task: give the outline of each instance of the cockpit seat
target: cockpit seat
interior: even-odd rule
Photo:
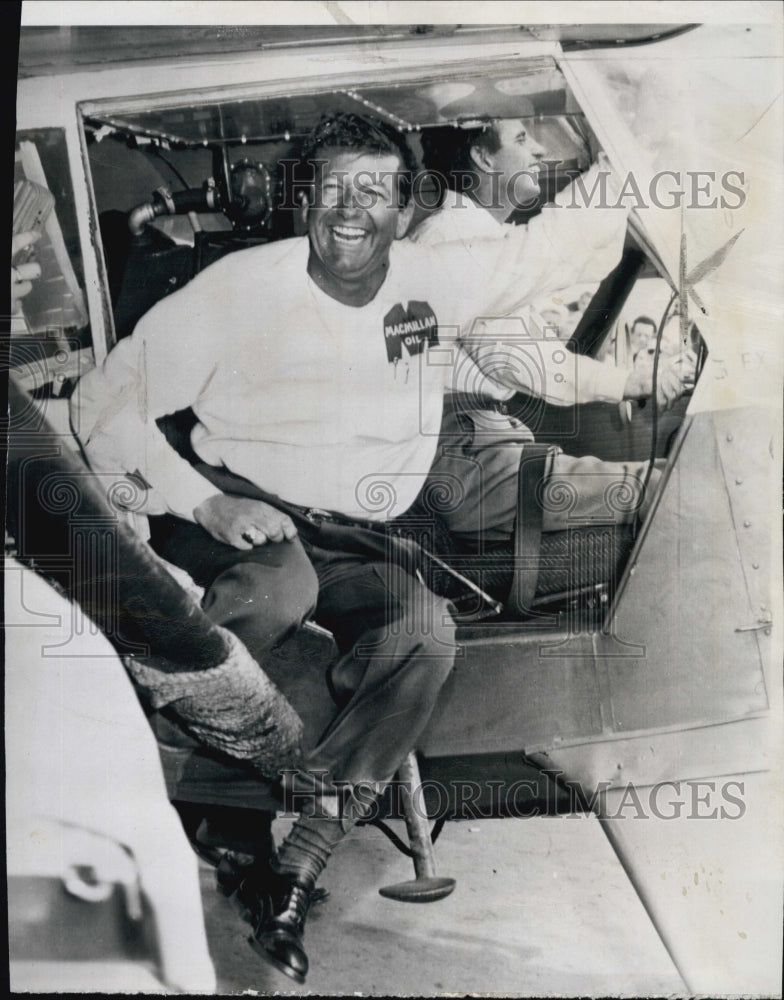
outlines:
[[[442,565],[433,566],[429,582],[434,591],[450,598],[458,611],[458,621],[490,620],[499,616],[505,622],[525,619],[536,614],[536,607],[573,601],[579,598],[608,593],[618,579],[634,543],[634,527],[629,524],[581,524],[563,531],[542,532],[541,484],[554,446],[527,442],[521,458],[518,476],[518,508],[514,534],[511,539],[498,542],[470,541],[452,535],[435,512],[426,513],[418,504],[398,521],[404,529],[407,523],[415,525],[429,515],[433,526],[429,540]],[[466,585],[449,573],[447,566],[470,582]]]

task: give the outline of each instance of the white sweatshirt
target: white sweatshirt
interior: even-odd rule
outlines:
[[[563,342],[554,337],[542,337],[526,309],[515,309],[514,314],[502,318],[477,316],[461,330],[461,339],[467,351],[458,358],[451,388],[506,400],[518,390],[538,396],[553,404],[565,406],[596,401],[619,402],[622,398],[629,371],[565,351]],[[420,224],[409,238],[420,245],[434,246],[459,241],[469,253],[477,240],[498,239],[520,227],[498,222],[494,216],[465,195],[449,190],[443,205]],[[581,230],[594,225],[594,210],[560,208],[568,229],[572,228],[576,246],[583,244],[587,235]],[[560,270],[556,258],[552,260],[553,272],[541,294],[571,285],[573,270]],[[597,272],[594,280],[601,280],[609,271]]]
[[[101,366],[83,376],[72,398],[72,422],[94,470],[111,473],[139,472],[150,486],[145,512],[170,512],[193,521],[193,509],[217,490],[173,451],[153,421],[191,405],[199,420],[191,436],[194,449],[207,464],[220,465],[292,503],[323,508],[365,518],[386,519],[403,513],[417,496],[433,460],[440,426],[443,390],[451,376],[459,331],[476,316],[504,316],[556,285],[602,278],[619,262],[627,220],[624,210],[594,208],[580,212],[547,209],[526,227],[509,227],[503,238],[430,248],[399,240],[391,246],[388,276],[371,303],[359,308],[341,304],[324,294],[307,276],[308,240],[304,236],[230,254],[201,273],[182,290],[160,301],[140,320],[132,336],[120,342]],[[575,216],[591,216],[591,223],[575,229]]]

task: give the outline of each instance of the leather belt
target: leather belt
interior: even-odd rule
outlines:
[[[478,410],[490,410],[507,416],[509,412],[508,402],[479,394],[447,391],[444,397],[444,403],[445,409],[449,408],[458,413],[465,413]]]
[[[278,501],[278,505],[292,508],[298,512],[314,525],[318,526],[324,521],[342,526],[376,531],[384,534],[394,522],[385,520],[377,521],[350,518],[336,512],[314,507],[302,507],[287,502],[283,505]]]

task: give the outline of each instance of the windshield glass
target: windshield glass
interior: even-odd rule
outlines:
[[[689,308],[718,349],[726,338],[736,348],[742,340],[745,353],[762,350],[770,362],[779,358],[778,329],[784,254],[780,209],[782,202],[782,61],[779,34],[760,26],[703,26],[678,38],[625,52],[607,50],[565,56],[565,73],[624,186],[624,204],[638,210],[639,220],[677,284],[683,232],[685,236],[686,275],[737,236],[737,245],[695,284],[699,299],[707,310],[707,319],[692,299]],[[712,319],[714,315],[723,317],[720,329]],[[717,361],[724,352],[719,349],[713,353]]]

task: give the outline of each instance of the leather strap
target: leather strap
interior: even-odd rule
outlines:
[[[539,568],[539,556],[542,528],[543,510],[538,487],[546,475],[548,459],[560,450],[555,446],[534,443],[526,445],[522,452],[518,475],[517,515],[513,543],[513,574],[512,583],[505,610],[519,618],[532,614],[531,607],[536,591]]]

